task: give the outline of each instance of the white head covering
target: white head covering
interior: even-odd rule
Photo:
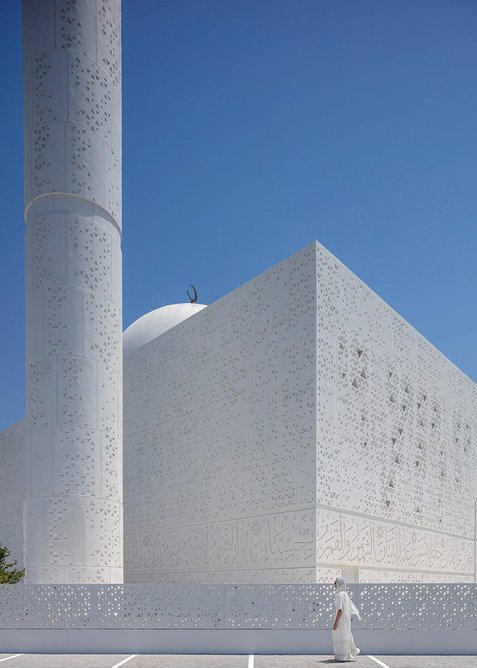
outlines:
[[[358,620],[362,619],[358,610],[351,599],[346,590],[346,580],[340,576],[336,578],[336,585],[335,598],[340,596],[344,614],[350,617],[354,614],[357,616]]]
[[[338,577],[337,577],[335,581],[336,585],[336,592],[334,593],[338,593],[342,591],[346,591],[346,583],[344,578],[340,576]]]

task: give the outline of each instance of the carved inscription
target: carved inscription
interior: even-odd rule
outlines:
[[[417,528],[411,528],[330,511],[317,510],[317,561],[327,563],[331,562],[368,565],[397,568],[441,570],[454,572],[471,573],[473,568],[473,541],[427,531]]]
[[[126,559],[130,570],[165,570],[188,569],[243,566],[252,568],[258,565],[292,564],[314,562],[314,510],[298,512],[278,514],[270,516],[171,529],[129,535],[126,542]]]

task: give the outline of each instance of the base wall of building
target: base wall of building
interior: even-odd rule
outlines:
[[[281,654],[300,655],[333,654],[330,631],[318,630],[211,630],[144,630],[130,629],[123,631],[103,629],[94,631],[62,630],[16,630],[0,631],[0,644],[4,653],[113,654],[132,653],[139,654]],[[362,654],[407,655],[477,655],[477,633],[467,631],[377,631],[354,631],[355,640],[359,645]]]
[[[312,654],[332,652],[330,629],[334,618],[333,588],[329,585],[102,585],[38,586],[20,585],[0,586],[2,605],[0,612],[0,643],[4,652],[155,653],[231,653]],[[477,602],[477,585],[350,585],[349,591],[362,616],[362,621],[353,623],[353,634],[362,653],[411,654],[454,654],[477,653],[477,620],[474,613]]]

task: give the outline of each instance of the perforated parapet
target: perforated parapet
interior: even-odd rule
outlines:
[[[332,580],[344,567],[353,577],[369,581],[472,581],[474,577],[475,522],[474,509],[476,457],[477,387],[324,248],[314,243],[129,355],[125,365],[125,563],[128,582],[307,582]]]

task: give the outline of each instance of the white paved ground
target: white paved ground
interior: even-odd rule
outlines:
[[[256,655],[252,657],[247,655],[118,655],[71,655],[23,654],[19,655],[9,654],[0,654],[0,668],[321,668],[348,664],[337,662],[329,655],[296,656],[283,655],[279,656]],[[361,656],[352,665],[363,668],[477,668],[477,656],[377,656]]]

